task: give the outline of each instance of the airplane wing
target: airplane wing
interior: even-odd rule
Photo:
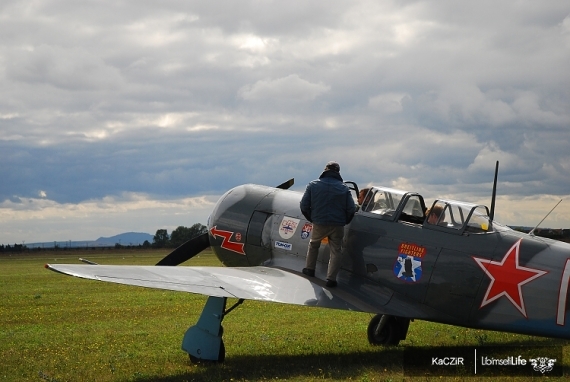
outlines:
[[[61,273],[77,277],[114,283],[175,291],[180,291],[200,294],[208,296],[234,298],[339,309],[356,311],[371,312],[377,310],[361,300],[355,299],[354,295],[340,291],[332,291],[325,287],[322,280],[314,279],[310,280],[301,275],[281,269],[260,266],[254,267],[186,267],[152,266],[99,265],[69,264],[46,264],[46,268]]]

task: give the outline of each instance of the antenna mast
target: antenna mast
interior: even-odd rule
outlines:
[[[493,187],[490,214],[489,219],[490,217],[490,225],[489,229],[491,229],[492,223],[494,219],[495,203],[496,197],[496,193],[497,181],[498,175],[499,161],[496,161],[496,166],[495,170]]]
[[[550,211],[529,233],[529,235],[533,235],[534,237],[534,232],[538,227],[550,214],[560,203],[563,200],[561,199]]]

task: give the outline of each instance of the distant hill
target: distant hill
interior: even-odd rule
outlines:
[[[142,245],[146,241],[152,244],[154,236],[146,233],[126,232],[128,233],[124,233],[110,237],[101,237],[94,241],[95,246],[105,246],[119,244],[127,246],[128,245]]]
[[[124,246],[136,246],[143,245],[145,241],[147,241],[152,244],[154,237],[153,235],[146,233],[127,232],[110,237],[101,237],[96,240],[70,241],[58,241],[34,243],[26,243],[27,248],[52,248],[56,247],[63,248],[92,247],[107,247],[114,246],[117,244]]]

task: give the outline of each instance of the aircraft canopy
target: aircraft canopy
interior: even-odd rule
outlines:
[[[405,221],[422,225],[427,228],[460,234],[465,232],[483,234],[492,232],[509,230],[509,228],[499,223],[490,221],[489,212],[487,206],[451,200],[436,200],[429,211],[438,211],[437,219],[426,219],[424,199],[418,193],[383,187],[371,187],[365,196],[360,209],[360,213],[372,214],[376,217],[384,220],[399,221]]]
[[[450,229],[461,233],[466,232],[483,234],[491,232],[508,230],[509,229],[496,221],[490,222],[489,211],[487,207],[483,205],[478,205],[470,203],[450,200],[436,200],[429,211],[437,211],[438,217],[433,219],[427,218],[424,226],[432,228],[435,226]]]

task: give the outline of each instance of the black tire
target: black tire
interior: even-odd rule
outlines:
[[[380,345],[385,346],[397,346],[400,340],[399,335],[399,329],[398,322],[395,317],[390,316],[388,319],[381,332],[377,334],[376,329],[383,315],[377,315],[373,317],[368,326],[367,333],[368,339],[370,344],[376,346]]]

